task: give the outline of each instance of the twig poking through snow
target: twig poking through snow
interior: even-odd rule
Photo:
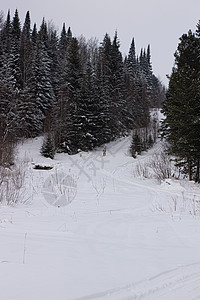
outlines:
[[[27,236],[27,232],[25,233],[24,242],[24,246],[23,259],[23,264],[25,264],[25,260],[26,250],[26,242]]]

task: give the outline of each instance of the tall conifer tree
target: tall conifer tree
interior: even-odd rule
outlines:
[[[175,66],[170,77],[169,88],[167,94],[167,100],[165,101],[163,110],[166,117],[163,123],[163,132],[169,143],[169,153],[175,155],[177,158],[178,165],[183,167],[184,171],[189,175],[189,179],[194,178],[199,181],[200,142],[199,134],[200,122],[200,63],[199,50],[200,52],[199,40],[190,30],[187,34],[183,34],[175,54]]]
[[[13,18],[12,24],[11,39],[11,43],[10,54],[8,60],[8,78],[9,86],[11,86],[14,90],[19,91],[22,89],[22,74],[21,70],[20,51],[20,46],[21,30],[21,26],[18,14],[18,13],[17,9]]]
[[[29,11],[28,11],[26,15],[25,20],[23,27],[21,36],[20,49],[20,60],[21,64],[22,82],[22,87],[24,90],[28,90],[28,86],[29,86],[32,74],[32,69],[33,51],[31,39],[31,23]]]

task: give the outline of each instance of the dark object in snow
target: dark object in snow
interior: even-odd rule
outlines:
[[[106,156],[106,146],[104,146],[103,151],[103,156]]]
[[[34,169],[43,170],[50,170],[54,167],[50,166],[44,166],[40,165],[36,165],[35,164]]]

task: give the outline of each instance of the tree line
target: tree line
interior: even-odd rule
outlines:
[[[10,149],[19,139],[37,136],[45,132],[47,137],[46,143],[53,145],[56,151],[74,154],[81,150],[87,151],[126,134],[131,131],[149,127],[149,112],[151,108],[161,107],[165,94],[165,89],[157,77],[153,74],[151,60],[150,45],[145,49],[141,49],[140,55],[136,55],[134,37],[132,40],[128,55],[124,58],[120,51],[120,42],[116,31],[113,39],[106,33],[101,44],[94,38],[87,40],[82,36],[78,38],[74,37],[70,28],[63,25],[60,36],[51,22],[47,23],[44,18],[38,30],[36,24],[31,27],[30,13],[27,11],[23,27],[21,24],[17,9],[11,21],[10,10],[5,20],[0,15],[0,143],[3,149]],[[8,155],[8,150],[0,154],[0,160],[4,160],[4,156]]]

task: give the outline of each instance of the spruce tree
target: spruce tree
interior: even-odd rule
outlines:
[[[126,110],[124,118],[125,124],[127,130],[131,130],[134,128],[135,122],[137,115],[136,103],[137,93],[136,86],[137,88],[137,81],[139,74],[138,75],[139,69],[139,65],[136,58],[135,43],[133,37],[131,44],[128,55],[124,62],[124,69],[125,87],[126,92],[125,94],[125,98],[126,104],[125,106]]]
[[[20,45],[21,27],[19,18],[17,9],[11,23],[10,16],[10,12],[9,10],[6,21],[2,29],[1,34],[1,49],[0,53],[1,57],[0,67],[0,77],[3,83],[13,90],[17,91],[21,90],[22,86],[22,81],[20,59]]]
[[[32,74],[32,67],[33,53],[33,49],[31,39],[31,24],[29,10],[26,15],[25,20],[22,31],[20,45],[20,60],[21,64],[22,84],[22,89],[24,90],[28,90]]]
[[[200,69],[199,50],[200,50],[198,38],[189,30],[188,34],[183,34],[175,54],[175,66],[170,77],[169,88],[167,94],[167,98],[164,104],[163,111],[166,117],[163,123],[163,134],[166,138],[170,146],[168,150],[169,153],[175,155],[177,158],[177,164],[182,167],[189,175],[189,179],[196,178],[194,179],[199,180],[200,143],[199,133],[200,123]]]
[[[113,115],[113,127],[112,131],[115,137],[115,138],[120,136],[125,132],[126,132],[125,120],[124,120],[126,116],[125,101],[125,86],[124,75],[123,62],[122,55],[119,48],[120,48],[120,43],[118,39],[117,32],[116,32],[112,43],[111,54],[111,74],[112,74],[110,79],[111,87],[111,105],[110,109]]]
[[[108,34],[105,34],[103,41],[99,50],[99,57],[97,70],[97,74],[99,90],[100,103],[103,114],[102,117],[102,127],[101,140],[105,143],[110,141],[115,138],[115,127],[116,123],[112,113],[112,95],[111,97],[112,87],[112,45],[111,40]]]
[[[56,30],[54,30],[51,28],[49,28],[48,39],[48,54],[50,61],[50,80],[52,87],[54,95],[57,101],[59,94],[59,76],[60,72],[58,60],[58,39]]]
[[[53,159],[55,155],[55,149],[52,138],[51,137],[49,133],[45,139],[44,138],[43,144],[41,148],[41,153],[44,157]]]
[[[81,98],[80,96],[81,82],[82,74],[79,56],[79,49],[78,40],[75,38],[73,38],[70,44],[68,58],[67,70],[66,71],[63,80],[62,90],[60,92],[60,97],[58,115],[58,119],[62,119],[64,123],[61,131],[58,126],[57,130],[59,131],[58,144],[58,149],[71,154],[77,153],[79,146],[79,141],[81,133],[78,120],[79,108],[80,107],[79,103]]]
[[[140,155],[143,149],[143,148],[142,144],[141,139],[137,132],[135,132],[135,133],[132,137],[132,141],[130,149],[131,154],[133,158],[136,158],[138,154],[139,155]]]
[[[84,74],[81,86],[81,96],[79,104],[79,111],[78,116],[79,128],[81,135],[80,134],[79,145],[80,149],[84,151],[92,150],[95,147],[101,144],[100,139],[103,130],[101,116],[101,109],[96,86],[97,84],[96,78],[91,65],[89,61],[86,70],[86,74]]]
[[[47,26],[44,18],[37,36],[37,40],[33,42],[34,52],[34,58],[32,66],[32,76],[29,89],[30,89],[30,97],[34,100],[37,107],[45,117],[49,111],[55,99],[54,93],[51,80],[51,60],[48,53],[48,43]]]
[[[99,117],[100,117],[101,124],[99,133],[98,138],[102,145],[103,144],[109,142],[114,138],[112,133],[112,129],[110,129],[114,126],[111,126],[112,120],[112,115],[110,112],[110,101],[108,83],[105,79],[104,75],[100,72],[97,76],[98,92],[98,98],[100,109]]]
[[[9,84],[9,86],[15,90],[16,91],[20,91],[22,88],[22,74],[21,70],[20,51],[20,46],[21,30],[21,26],[18,14],[18,13],[17,9],[13,18],[12,25],[11,36],[10,51],[8,59],[8,76],[7,80]]]
[[[2,29],[0,33],[0,75],[0,79],[3,83],[7,85],[8,73],[8,61],[10,52],[11,42],[11,34],[12,28],[10,16],[10,11],[8,11],[7,18],[5,22],[6,23],[3,23]]]
[[[128,57],[127,58],[127,62],[126,62],[129,75],[134,78],[136,76],[137,72],[137,62],[136,57],[135,42],[133,37],[129,51]]]
[[[65,24],[64,22],[63,26],[58,44],[58,60],[59,78],[59,84],[61,88],[66,84],[67,78],[67,66],[68,62],[69,50],[70,44],[72,40],[72,33],[70,28],[69,26],[67,33],[65,28]]]

